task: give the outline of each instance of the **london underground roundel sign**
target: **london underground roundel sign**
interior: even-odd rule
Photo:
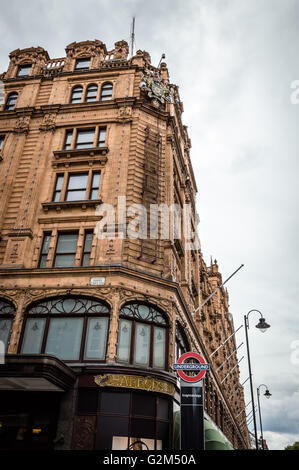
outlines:
[[[173,365],[173,369],[177,371],[181,379],[187,382],[194,383],[199,381],[205,376],[206,372],[210,370],[210,365],[205,362],[202,356],[195,352],[186,352],[180,356],[177,363]],[[190,376],[186,375],[184,371],[200,371],[194,376]],[[199,361],[194,363],[184,363],[185,360],[190,358]]]

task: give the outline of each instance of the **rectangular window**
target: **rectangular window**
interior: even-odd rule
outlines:
[[[105,359],[106,351],[106,342],[108,326],[108,318],[89,318],[88,321],[86,341],[85,354],[84,359],[98,359],[102,360]]]
[[[83,323],[83,318],[59,318],[55,319],[51,318],[45,351],[45,354],[51,354],[63,360],[79,360],[82,335]]]
[[[59,202],[60,200],[61,193],[63,181],[64,175],[62,174],[58,174],[56,178],[56,183],[52,201],[55,202]]]
[[[78,236],[78,232],[72,232],[70,233],[62,233],[58,234],[58,238],[57,242],[55,258],[54,267],[73,267],[75,264],[75,258],[77,247]]]
[[[22,65],[18,67],[17,77],[20,77],[29,76],[31,69],[31,64],[25,64],[27,65]]]
[[[46,319],[37,318],[35,319],[27,319],[23,342],[22,347],[22,354],[39,354],[41,350],[42,342],[44,331]]]
[[[92,246],[93,235],[93,231],[87,231],[86,230],[85,235],[83,250],[82,257],[82,261],[81,265],[84,266],[89,266],[90,264],[90,257]]]
[[[51,233],[45,233],[42,245],[39,263],[39,268],[45,268],[48,254],[51,237]]]
[[[134,363],[140,365],[148,365],[149,363],[150,340],[150,326],[143,324],[136,324],[135,335],[135,344],[134,359]]]
[[[65,136],[64,149],[67,150],[71,148],[71,143],[73,134],[73,130],[67,130]]]
[[[131,328],[132,324],[131,321],[130,321],[122,319],[119,322],[119,329],[118,350],[117,359],[120,361],[125,362],[129,362],[130,360],[130,356],[131,334]]]
[[[100,181],[100,172],[94,172],[92,176],[92,181],[90,193],[90,199],[93,200],[97,200],[98,198],[99,189]]]
[[[0,152],[2,150],[5,138],[5,135],[0,135]]]
[[[91,129],[77,130],[77,136],[76,141],[75,148],[78,149],[90,148],[94,146],[95,127]]]
[[[98,147],[105,147],[106,139],[106,127],[102,127],[100,128],[99,128],[98,145]]]
[[[89,70],[90,64],[90,58],[81,58],[76,60],[75,70]]]
[[[68,201],[80,201],[85,199],[88,177],[88,173],[82,173],[78,174],[70,174],[69,176],[68,183],[65,200]]]
[[[165,330],[164,328],[154,327],[154,338],[153,367],[156,368],[164,369],[165,365]]]

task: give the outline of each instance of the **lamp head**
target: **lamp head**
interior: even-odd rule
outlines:
[[[270,329],[270,326],[267,322],[266,324],[265,318],[261,317],[259,320],[259,322],[256,326],[256,328],[258,328],[261,332],[265,332],[269,327]]]
[[[268,400],[272,395],[268,389],[266,389],[266,393],[265,391],[264,395]]]

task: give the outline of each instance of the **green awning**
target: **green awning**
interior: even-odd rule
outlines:
[[[232,446],[224,436],[217,430],[215,426],[206,419],[204,419],[205,446],[205,450],[235,450]],[[175,449],[180,449],[180,411],[176,411],[174,417],[174,445]]]

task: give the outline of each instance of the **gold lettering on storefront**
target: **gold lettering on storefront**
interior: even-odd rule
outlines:
[[[175,392],[175,388],[173,384],[163,381],[149,377],[114,374],[105,374],[103,375],[98,375],[94,377],[94,380],[97,385],[102,386],[119,387],[126,388],[143,390],[155,392],[165,393],[169,395],[174,396]]]

